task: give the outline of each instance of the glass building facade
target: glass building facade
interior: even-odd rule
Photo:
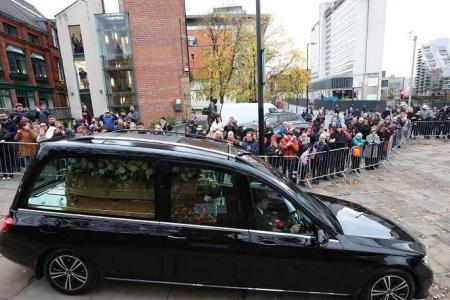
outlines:
[[[97,30],[100,41],[100,48],[103,65],[103,71],[107,89],[108,105],[112,111],[128,110],[130,105],[138,106],[135,89],[134,80],[134,72],[128,18],[127,13],[114,13],[112,14],[106,14],[96,15]]]

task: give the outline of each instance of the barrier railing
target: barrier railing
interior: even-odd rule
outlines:
[[[391,141],[384,141],[379,143],[367,144],[364,146],[356,146],[352,147],[348,157],[349,163],[349,169],[355,172],[360,177],[360,169],[372,169],[381,165],[387,168],[386,163],[389,157],[389,153],[391,150]]]
[[[18,175],[23,174],[27,167],[30,163],[34,157],[38,150],[38,143],[29,143],[7,142],[0,142],[0,177],[4,178],[8,178],[14,175]]]
[[[450,134],[450,120],[448,121],[414,121],[412,124],[411,132],[409,137],[414,138],[412,139],[419,138],[427,138],[434,137],[445,138],[449,138]]]
[[[343,148],[339,149],[335,149],[327,151],[315,152],[310,152],[302,155],[300,159],[299,172],[300,176],[297,180],[304,183],[311,187],[311,182],[316,183],[318,179],[336,175],[339,176],[346,177],[345,173],[348,168],[348,158],[347,160],[349,149],[347,148]]]
[[[258,156],[263,159],[273,167],[281,172],[285,176],[298,183],[298,178],[300,162],[300,158],[297,156]]]

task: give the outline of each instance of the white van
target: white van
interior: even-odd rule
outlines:
[[[228,118],[232,116],[237,120],[238,124],[253,122],[258,122],[258,103],[224,103],[222,109],[218,104],[218,113],[220,113],[222,117],[222,121],[227,124]],[[270,103],[264,103],[264,116],[268,113],[275,113],[280,111],[272,104]]]

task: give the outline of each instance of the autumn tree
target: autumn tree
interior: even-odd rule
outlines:
[[[198,74],[202,74],[202,78],[193,78],[202,82],[199,94],[205,98],[216,97],[222,101],[226,98],[231,98],[241,101],[251,102],[256,100],[257,84],[256,64],[257,60],[255,27],[255,18],[240,14],[235,14],[225,11],[215,11],[204,20],[204,28],[203,33],[207,38],[209,44],[205,52],[203,68]],[[281,94],[300,94],[305,86],[307,79],[301,71],[301,67],[304,63],[304,59],[301,53],[294,46],[293,42],[284,37],[281,27],[276,25],[270,15],[263,15],[261,19],[265,60],[265,76],[271,86],[277,86],[277,89],[268,89],[266,84],[266,100]]]

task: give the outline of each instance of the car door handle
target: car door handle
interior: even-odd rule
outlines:
[[[257,242],[258,245],[262,247],[270,247],[278,245],[273,241],[269,240],[261,240]]]
[[[166,237],[170,240],[182,241],[187,239],[187,237],[179,235],[169,235]]]

